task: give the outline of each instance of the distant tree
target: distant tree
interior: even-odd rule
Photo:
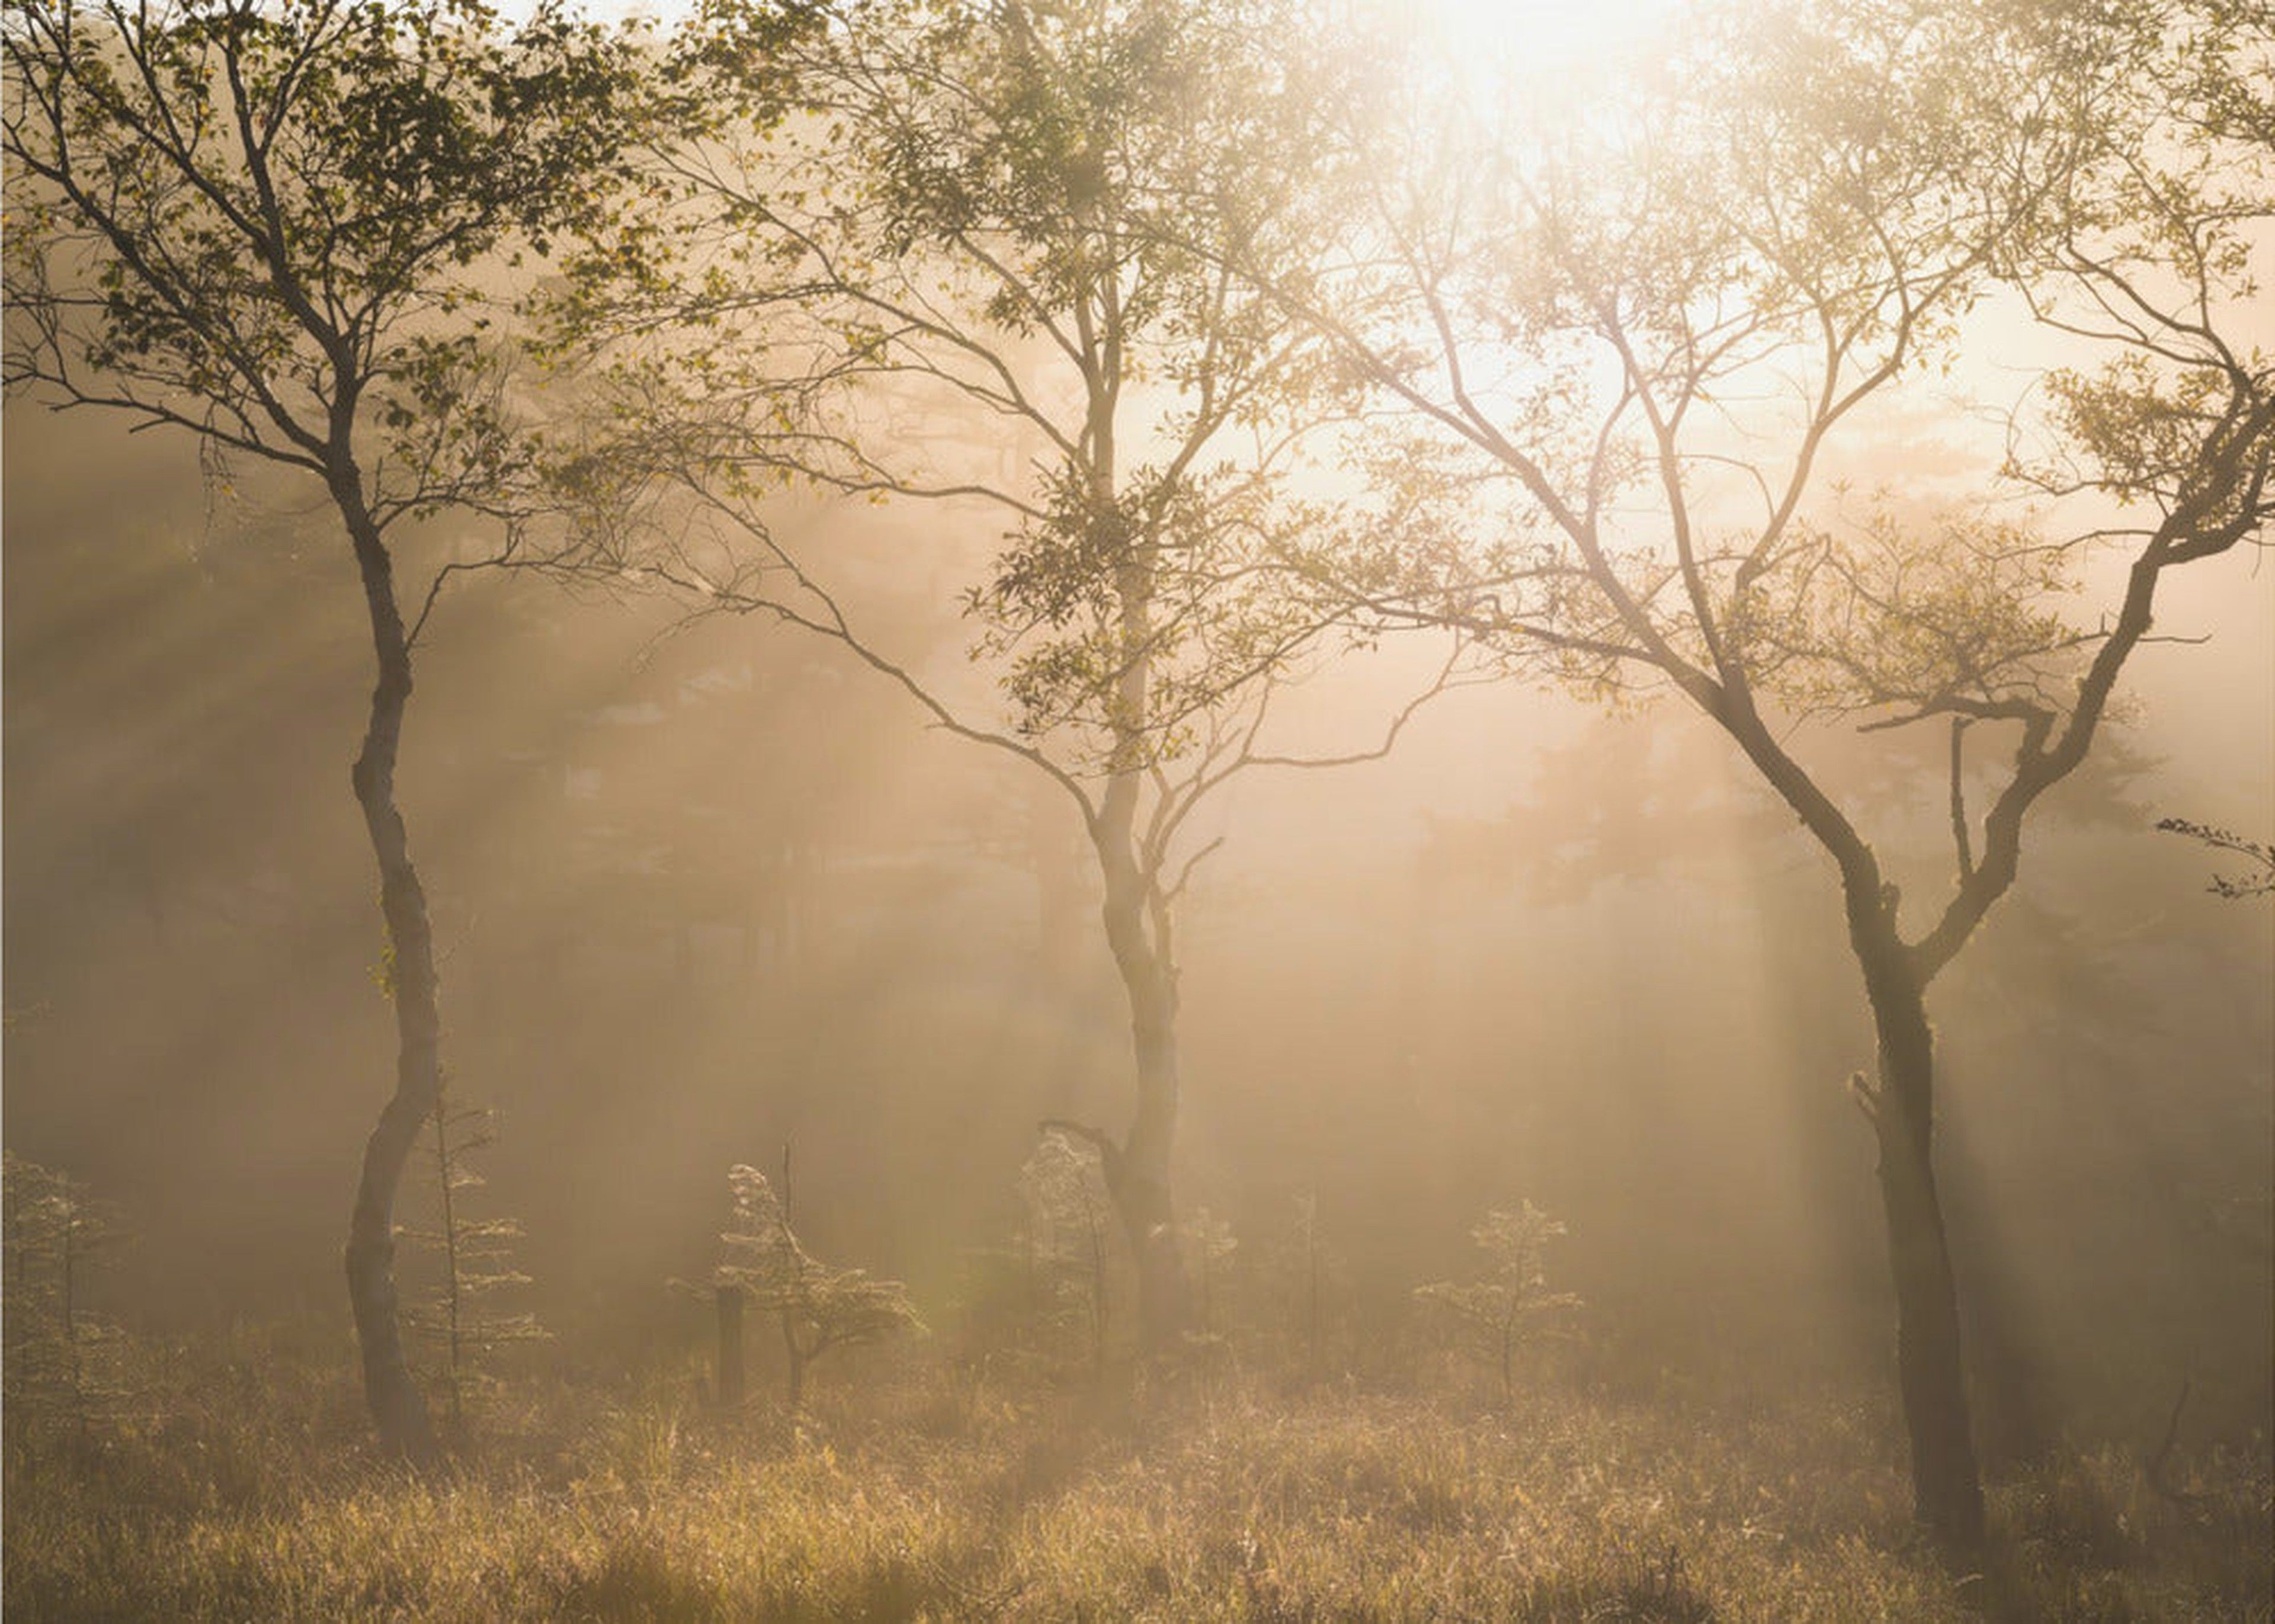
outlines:
[[[1179,1099],[1177,904],[1215,840],[1200,833],[1202,809],[1251,767],[1326,763],[1274,752],[1266,731],[1276,691],[1302,671],[1326,627],[1261,564],[1274,540],[1319,522],[1324,508],[1296,487],[1342,426],[1345,403],[1320,368],[1321,349],[1224,268],[1232,243],[1294,242],[1319,224],[1274,178],[1304,126],[1266,118],[1262,42],[1303,9],[1242,0],[1026,0],[1019,4],[716,0],[688,38],[691,95],[722,117],[660,155],[653,216],[593,257],[562,307],[569,329],[603,345],[616,420],[564,469],[588,504],[597,574],[674,582],[706,607],[759,613],[843,642],[950,732],[1009,753],[1062,790],[1081,819],[1105,893],[1100,921],[1130,1009],[1136,1107],[1124,1132],[1094,1137],[1138,1273],[1140,1333],[1153,1348],[1174,1348],[1192,1310],[1171,1192]],[[997,683],[1009,715],[950,674],[927,672],[843,607],[846,569],[779,523],[786,487],[933,510],[940,568],[961,567],[957,537],[1003,544],[963,593],[977,661]],[[627,517],[661,507],[669,518],[665,548]],[[1384,754],[1403,714],[1380,742],[1331,761]]]
[[[1221,1346],[1226,1339],[1226,1327],[1218,1297],[1228,1277],[1228,1268],[1239,1243],[1229,1223],[1201,1205],[1189,1213],[1181,1224],[1181,1242],[1188,1260],[1188,1270],[1196,1285],[1196,1309],[1188,1340],[1197,1347],[1208,1349]]]
[[[729,1172],[733,1204],[731,1223],[722,1237],[724,1251],[715,1273],[716,1284],[738,1290],[752,1307],[777,1315],[787,1364],[787,1404],[794,1411],[802,1404],[806,1371],[812,1363],[835,1348],[862,1345],[925,1328],[901,1281],[874,1279],[858,1269],[835,1269],[812,1258],[791,1230],[783,1204],[765,1175],[744,1164]]]
[[[463,1440],[466,1434],[465,1399],[469,1389],[484,1382],[494,1354],[506,1346],[545,1340],[550,1335],[531,1311],[502,1310],[494,1299],[529,1285],[532,1279],[515,1265],[514,1254],[524,1231],[518,1220],[481,1215],[469,1211],[469,1198],[488,1183],[469,1159],[495,1144],[496,1115],[492,1108],[454,1104],[446,1082],[432,1116],[431,1170],[435,1197],[435,1227],[404,1227],[403,1236],[434,1255],[440,1271],[433,1291],[406,1311],[407,1325],[437,1348],[448,1398],[451,1435]]]
[[[1017,1184],[1024,1210],[1024,1239],[1031,1300],[1046,1323],[1081,1325],[1092,1373],[1102,1378],[1113,1326],[1108,1263],[1111,1202],[1100,1159],[1076,1148],[1083,1136],[1047,1122],[1037,1147],[1021,1168]]]
[[[2270,114],[2275,33],[2264,8],[2179,0],[2123,8],[1870,2],[1704,15],[1705,48],[1654,74],[1588,85],[1585,112],[1565,117],[1548,91],[1529,100],[1368,88],[1390,45],[1329,75],[1337,104],[1384,110],[1348,163],[1349,253],[1304,281],[1256,270],[1406,412],[1414,434],[1377,459],[1374,512],[1435,521],[1427,546],[1382,543],[1363,512],[1303,565],[1370,624],[1465,628],[1523,668],[1599,697],[1668,692],[1716,724],[1831,859],[1878,1039],[1878,1076],[1857,1091],[1876,1134],[1899,1326],[1897,1358],[1918,1516],[1955,1548],[1980,1544],[1984,1506],[1968,1411],[1956,1287],[1933,1160],[1935,1061],[1925,993],[2016,879],[2028,815],[2086,760],[2168,572],[2260,541],[2275,503],[2275,369],[2243,335],[2275,202]],[[2035,392],[1969,490],[1900,502],[1827,487],[1823,470],[1840,449],[1881,450],[1893,480],[1919,487],[1902,446],[1873,447],[1867,409],[1939,366],[1960,386],[1989,300],[2019,308],[2066,357],[2037,371]],[[1939,729],[1948,736],[1941,782],[1924,789],[1948,820],[1951,883],[1915,921],[1872,842],[1808,757],[1817,721]],[[2113,601],[2079,615],[2089,560],[2118,552],[2127,566]]]
[[[1526,1200],[1516,1212],[1492,1210],[1471,1235],[1489,1261],[1484,1278],[1468,1283],[1436,1282],[1416,1288],[1416,1300],[1440,1315],[1496,1369],[1504,1399],[1514,1394],[1514,1360],[1519,1349],[1543,1335],[1549,1316],[1565,1313],[1582,1305],[1577,1295],[1549,1289],[1546,1265],[1546,1243],[1567,1234],[1566,1226]]]
[[[2241,874],[2214,876],[2208,888],[2216,895],[2233,901],[2275,893],[2275,843],[2255,842],[2226,829],[2173,817],[2161,820],[2156,827],[2161,831],[2182,835],[2212,849],[2243,858],[2250,865]]]
[[[78,1436],[130,1393],[124,1373],[125,1332],[89,1306],[89,1283],[125,1238],[117,1208],[92,1197],[82,1182],[9,1152],[0,1159],[0,1383],[12,1441],[29,1425],[61,1422]]]
[[[396,578],[399,525],[448,510],[508,519],[519,459],[483,289],[507,261],[585,216],[615,158],[628,53],[546,6],[507,34],[480,1],[167,0],[155,5],[7,0],[0,39],[5,62],[7,381],[63,407],[97,407],[192,434],[208,454],[254,457],[321,482],[361,581],[379,675],[352,782],[377,865],[392,968],[398,1052],[394,1092],[367,1145],[344,1258],[368,1403],[384,1446],[417,1459],[434,1454],[433,1429],[402,1349],[392,1266],[392,1211],[401,1173],[439,1095],[441,1025],[432,930],[394,786],[417,641],[450,563],[409,609]]]
[[[1290,1224],[1266,1250],[1267,1295],[1276,1302],[1278,1317],[1291,1329],[1301,1352],[1301,1365],[1306,1381],[1317,1381],[1324,1371],[1330,1294],[1346,1283],[1343,1263],[1322,1237],[1318,1194],[1307,1190],[1293,1199]]]

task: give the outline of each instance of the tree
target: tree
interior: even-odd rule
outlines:
[[[478,0],[351,4],[350,0],[177,0],[154,6],[10,0],[5,9],[8,387],[34,389],[58,407],[95,407],[190,433],[207,454],[255,457],[320,480],[353,557],[367,612],[378,675],[351,782],[379,872],[398,1045],[394,1091],[367,1144],[344,1257],[368,1401],[384,1447],[418,1460],[434,1454],[433,1428],[403,1352],[392,1266],[392,1210],[401,1172],[440,1093],[442,1026],[429,916],[394,786],[418,640],[450,563],[408,614],[396,576],[400,526],[450,510],[507,520],[519,459],[481,284],[496,277],[497,256],[533,250],[586,214],[619,144],[626,48],[546,8],[507,35]]]
[[[795,1412],[802,1402],[805,1371],[813,1362],[834,1348],[873,1343],[890,1335],[925,1328],[901,1281],[873,1279],[863,1271],[833,1268],[812,1258],[790,1229],[784,1204],[763,1175],[744,1164],[729,1171],[733,1204],[731,1226],[722,1235],[724,1252],[715,1273],[715,1284],[737,1290],[752,1306],[777,1314],[787,1362],[789,1408]]]
[[[87,1305],[92,1271],[107,1264],[125,1237],[119,1215],[110,1204],[94,1198],[80,1181],[9,1152],[0,1158],[0,1291],[5,1291],[4,1357],[0,1357],[12,1441],[28,1436],[27,1424],[36,1419],[65,1420],[75,1437],[85,1439],[90,1421],[128,1392],[121,1370],[126,1333]]]
[[[1021,1168],[1017,1184],[1024,1212],[1022,1236],[1031,1303],[1047,1326],[1078,1321],[1085,1329],[1092,1375],[1103,1379],[1112,1320],[1107,1268],[1107,1195],[1099,1161],[1078,1150],[1064,1128],[1046,1124],[1036,1148]]]
[[[1449,79],[1386,95],[1344,57],[1323,101],[1379,112],[1352,146],[1344,185],[1355,230],[1343,259],[1303,281],[1256,272],[1408,414],[1413,438],[1380,459],[1374,510],[1433,519],[1429,546],[1383,544],[1363,516],[1296,564],[1369,624],[1465,628],[1523,668],[1599,696],[1668,693],[1712,720],[1831,859],[1877,1038],[1878,1071],[1856,1094],[1875,1132],[1898,1318],[1898,1367],[1919,1518],[1959,1550],[1980,1544],[1984,1507],[1966,1402],[1956,1285],[1933,1161],[1935,1066],[1926,993],[2016,880],[2029,814],[2086,759],[2169,571],[2259,540],[2271,510],[2275,371],[2237,333],[2269,240],[2271,31],[2264,10],[2179,0],[2135,7],[1979,7],[1871,0],[1722,19],[1700,50],[1620,86],[1591,82],[1584,110],[1556,106],[1546,91],[1473,108]],[[1914,911],[1860,822],[1808,759],[1820,725],[1843,720],[1866,729],[1946,729],[1939,782],[1918,798],[1946,820],[1952,869],[1942,895]],[[2036,387],[1969,487],[1939,489],[1869,428],[1934,366],[1959,389],[2002,312],[2037,322]],[[1874,453],[1907,498],[1857,496],[1825,472],[1843,451]],[[2095,598],[2112,555],[2125,568],[2113,600]]]
[[[1203,1206],[1195,1208],[1183,1221],[1181,1241],[1189,1261],[1189,1273],[1197,1283],[1197,1306],[1188,1341],[1203,1350],[1211,1350],[1226,1342],[1226,1330],[1217,1299],[1229,1260],[1238,1246],[1237,1239],[1229,1222]]]
[[[491,1303],[495,1294],[529,1285],[530,1278],[513,1265],[513,1255],[524,1230],[516,1218],[479,1216],[467,1209],[467,1197],[488,1184],[468,1159],[495,1143],[496,1114],[490,1107],[456,1105],[446,1087],[438,1092],[432,1117],[432,1167],[436,1199],[435,1227],[404,1230],[404,1237],[435,1254],[441,1272],[431,1294],[405,1314],[412,1330],[432,1341],[441,1356],[452,1435],[462,1441],[465,1435],[465,1392],[485,1376],[480,1364],[503,1346],[544,1340],[550,1334],[530,1311],[502,1311]]]
[[[1435,1282],[1415,1288],[1417,1300],[1443,1315],[1495,1364],[1504,1400],[1513,1394],[1515,1350],[1538,1338],[1542,1317],[1580,1307],[1577,1295],[1547,1289],[1545,1256],[1547,1242],[1567,1234],[1566,1226],[1527,1200],[1515,1212],[1493,1210],[1472,1231],[1473,1240],[1490,1262],[1485,1277],[1470,1283]]]
[[[1263,765],[1324,765],[1266,747],[1274,693],[1301,672],[1326,625],[1261,565],[1277,542],[1323,518],[1289,484],[1340,427],[1344,404],[1319,348],[1227,268],[1236,242],[1309,240],[1308,200],[1272,183],[1303,125],[1276,122],[1262,42],[1297,16],[1266,4],[1109,0],[802,4],[718,0],[688,37],[690,105],[726,111],[659,156],[648,216],[593,254],[562,306],[565,332],[607,354],[614,422],[563,457],[563,476],[592,515],[587,566],[604,578],[662,579],[708,608],[756,612],[844,643],[949,731],[1012,755],[1065,793],[1080,816],[1103,888],[1101,924],[1130,1007],[1136,1102],[1125,1131],[1081,1130],[1096,1144],[1138,1270],[1140,1333],[1153,1348],[1172,1348],[1191,1311],[1170,1187],[1181,1085],[1176,905],[1214,841],[1197,835],[1201,810],[1236,774]],[[954,535],[1004,535],[964,596],[980,661],[1008,699],[1008,719],[884,643],[843,605],[847,561],[796,539],[779,499],[787,487],[940,512]],[[665,547],[626,516],[669,512]],[[1411,705],[1377,744],[1327,761],[1386,753]]]
[[[1347,1288],[1346,1270],[1339,1255],[1322,1240],[1319,1197],[1309,1190],[1293,1197],[1290,1225],[1266,1250],[1267,1290],[1291,1346],[1301,1347],[1299,1363],[1304,1383],[1317,1383],[1325,1372],[1326,1336],[1328,1328],[1326,1296]]]

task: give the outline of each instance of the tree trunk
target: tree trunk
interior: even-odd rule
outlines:
[[[1107,927],[1131,1006],[1138,1099],[1133,1120],[1118,1154],[1107,1164],[1108,1187],[1137,1266],[1138,1337],[1145,1353],[1173,1352],[1190,1320],[1191,1295],[1178,1242],[1171,1182],[1179,1087],[1175,1040],[1175,994],[1172,974],[1148,945],[1141,951],[1125,951],[1128,943],[1142,940],[1134,918],[1118,919],[1115,902],[1108,900]]]
[[[1322,1372],[1322,1349],[1320,1260],[1317,1238],[1316,1205],[1305,1219],[1304,1233],[1306,1255],[1306,1285],[1305,1311],[1306,1353],[1306,1385],[1316,1385]]]
[[[802,1407],[804,1379],[807,1356],[798,1339],[792,1311],[786,1305],[780,1313],[780,1327],[786,1361],[787,1409],[795,1415]]]
[[[1878,1144],[1878,1168],[1897,1311],[1899,1384],[1910,1449],[1916,1516],[1947,1549],[1964,1555],[1980,1549],[1984,1535],[1984,1499],[1969,1420],[1957,1296],[1933,1158],[1933,1054],[1923,989],[1892,930],[1856,936],[1878,1037],[1879,1085],[1869,1100]]]
[[[439,1096],[432,1117],[434,1123],[443,1248],[444,1297],[450,1432],[453,1445],[463,1445],[465,1438],[461,1360],[460,1273],[453,1198],[453,1158],[449,1138],[448,1111]]]
[[[743,1337],[744,1292],[738,1286],[724,1285],[717,1287],[714,1298],[717,1332],[717,1396],[722,1408],[738,1408],[745,1400],[745,1368]]]
[[[403,1347],[394,1275],[393,1205],[403,1172],[425,1122],[436,1107],[441,1084],[438,985],[426,898],[409,854],[407,833],[394,796],[394,775],[412,682],[409,645],[392,586],[391,560],[364,502],[359,475],[351,463],[335,473],[329,486],[349,531],[366,594],[378,666],[367,732],[351,777],[379,870],[398,1046],[395,1090],[367,1144],[344,1257],[345,1275],[361,1353],[366,1397],[383,1448],[422,1465],[437,1456],[435,1434],[425,1400],[412,1378]]]

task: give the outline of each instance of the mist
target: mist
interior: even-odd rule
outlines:
[[[701,1269],[722,1216],[724,1166],[792,1159],[804,1227],[825,1254],[859,1257],[946,1303],[964,1260],[1006,1234],[1038,1119],[1115,1114],[1127,1034],[1073,818],[1017,768],[941,733],[843,651],[795,630],[477,578],[439,610],[404,781],[437,902],[454,1090],[502,1114],[488,1176],[519,1218],[541,1313],[595,1328],[669,1318],[663,1282]],[[1349,1312],[1400,1318],[1408,1288],[1458,1254],[1477,1212],[1527,1195],[1569,1223],[1561,1274],[1593,1305],[1606,1367],[1649,1371],[1708,1348],[1735,1369],[1768,1353],[1862,1376],[1885,1356],[1869,1142],[1841,1084],[1871,1051],[1819,859],[1710,733],[1662,703],[1610,719],[1511,685],[1446,696],[1382,762],[1243,784],[1186,904],[1190,1197],[1261,1245],[1309,1195],[1349,1268]],[[180,446],[19,409],[7,418],[7,1137],[21,1155],[72,1170],[131,1212],[138,1242],[102,1289],[151,1331],[334,1308],[337,1221],[387,1027],[367,873],[342,788],[366,678],[351,589],[321,525],[283,496],[212,489]],[[2175,616],[2207,642],[2145,661],[2118,748],[2055,806],[2022,880],[1936,1008],[1950,1069],[1958,1201],[2045,1425],[2143,1433],[2191,1375],[2200,1412],[2244,1431],[2267,1424],[2270,922],[2205,890],[2217,855],[2151,827],[2168,814],[2250,830],[2273,821],[2268,582]],[[956,653],[967,630],[938,593],[868,602],[913,646]],[[1304,697],[1366,717],[1413,674],[1396,649]],[[911,545],[858,503],[813,518],[857,546]],[[1935,747],[1923,745],[1911,838],[1936,855]],[[1844,780],[1901,811],[1901,767],[1858,759]]]
[[[2275,1453],[2275,577],[2265,67],[2275,47],[2217,3],[1984,20],[1947,6],[1475,18],[1455,4],[1311,15],[1271,0],[876,11],[761,4],[628,26],[393,8],[208,19],[11,7],[6,412],[0,423],[0,1137],[5,1137],[5,1590],[26,1618],[2258,1618],[2275,1592],[2264,1534]]]

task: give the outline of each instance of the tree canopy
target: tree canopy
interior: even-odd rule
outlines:
[[[713,6],[695,24],[676,71],[701,117],[657,150],[643,213],[588,257],[556,309],[567,352],[604,358],[601,421],[560,459],[586,516],[585,568],[609,579],[661,578],[707,607],[753,611],[844,641],[952,731],[1009,752],[1044,774],[1073,800],[1100,867],[1107,937],[1130,995],[1140,1081],[1138,1120],[1108,1166],[1141,1256],[1161,1254],[1149,1304],[1176,1296],[1167,1161],[1175,1109],[1176,901],[1215,842],[1196,814],[1236,774],[1381,755],[1413,706],[1343,756],[1296,757],[1269,736],[1275,695],[1342,642],[1339,616],[1289,586],[1276,561],[1329,511],[1311,487],[1342,446],[1357,399],[1320,335],[1292,323],[1237,261],[1267,240],[1287,266],[1331,223],[1291,185],[1290,144],[1311,138],[1274,94],[1275,42],[1296,14],[1274,4],[1058,1],[1013,5]],[[846,563],[799,542],[784,494],[819,492],[936,514],[926,525],[951,526],[933,555],[969,570],[961,601],[994,696],[971,699],[857,623],[840,607]]]

